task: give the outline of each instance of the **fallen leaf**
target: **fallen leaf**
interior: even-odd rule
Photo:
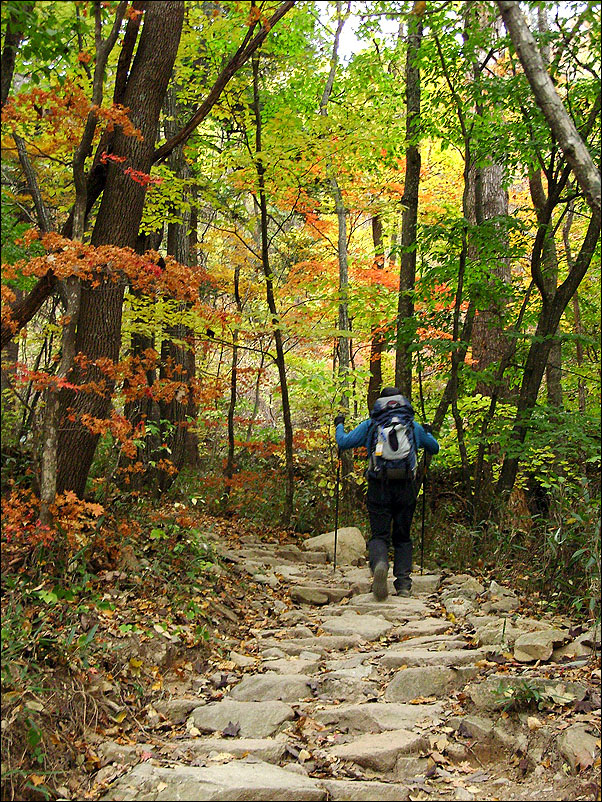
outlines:
[[[543,723],[535,716],[527,716],[527,724],[528,728],[532,731],[536,730],[542,727]]]
[[[37,787],[45,782],[45,777],[40,775],[35,774],[31,774],[29,778],[33,784],[33,785]]]

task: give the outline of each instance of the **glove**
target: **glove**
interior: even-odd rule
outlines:
[[[335,416],[334,423],[335,427],[339,424],[341,424],[345,422],[345,416],[341,414],[339,414],[336,418]]]
[[[432,426],[429,424],[425,423],[422,427],[426,433],[431,434],[432,434]]]

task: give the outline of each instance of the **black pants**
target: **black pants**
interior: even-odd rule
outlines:
[[[388,551],[391,540],[394,550],[393,572],[397,589],[411,582],[410,577],[412,566],[412,544],[410,536],[411,525],[416,506],[416,483],[412,481],[384,481],[368,477],[367,506],[372,536],[368,542],[368,557],[372,572],[378,562],[384,561],[388,563]]]

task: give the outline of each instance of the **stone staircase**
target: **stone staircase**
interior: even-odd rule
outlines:
[[[470,575],[415,574],[412,598],[391,596],[379,603],[370,595],[369,569],[339,562],[336,571],[328,561],[329,549],[311,550],[249,542],[236,549],[222,550],[223,559],[244,578],[274,589],[288,588],[290,604],[274,598],[272,609],[264,610],[271,626],[250,630],[241,647],[228,655],[227,668],[210,676],[199,676],[187,691],[174,689],[148,711],[146,742],[134,745],[103,741],[96,748],[104,764],[97,776],[97,798],[105,800],[259,800],[582,799],[595,797],[569,795],[581,787],[575,777],[588,754],[593,765],[599,752],[599,718],[594,711],[573,716],[567,724],[536,710],[509,714],[503,710],[526,689],[562,709],[595,697],[601,674],[594,666],[590,683],[564,680],[564,671],[590,663],[598,632],[571,638],[568,626],[518,615],[519,600],[513,592],[494,583],[486,588]]]

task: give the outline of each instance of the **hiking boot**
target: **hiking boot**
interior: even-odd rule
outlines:
[[[412,594],[412,588],[411,583],[407,584],[404,584],[397,588],[396,589],[396,595],[402,597],[410,597]]]
[[[373,580],[372,591],[376,600],[381,601],[387,598],[388,594],[387,580],[388,570],[388,564],[384,561],[378,563],[375,567],[373,574]]]

